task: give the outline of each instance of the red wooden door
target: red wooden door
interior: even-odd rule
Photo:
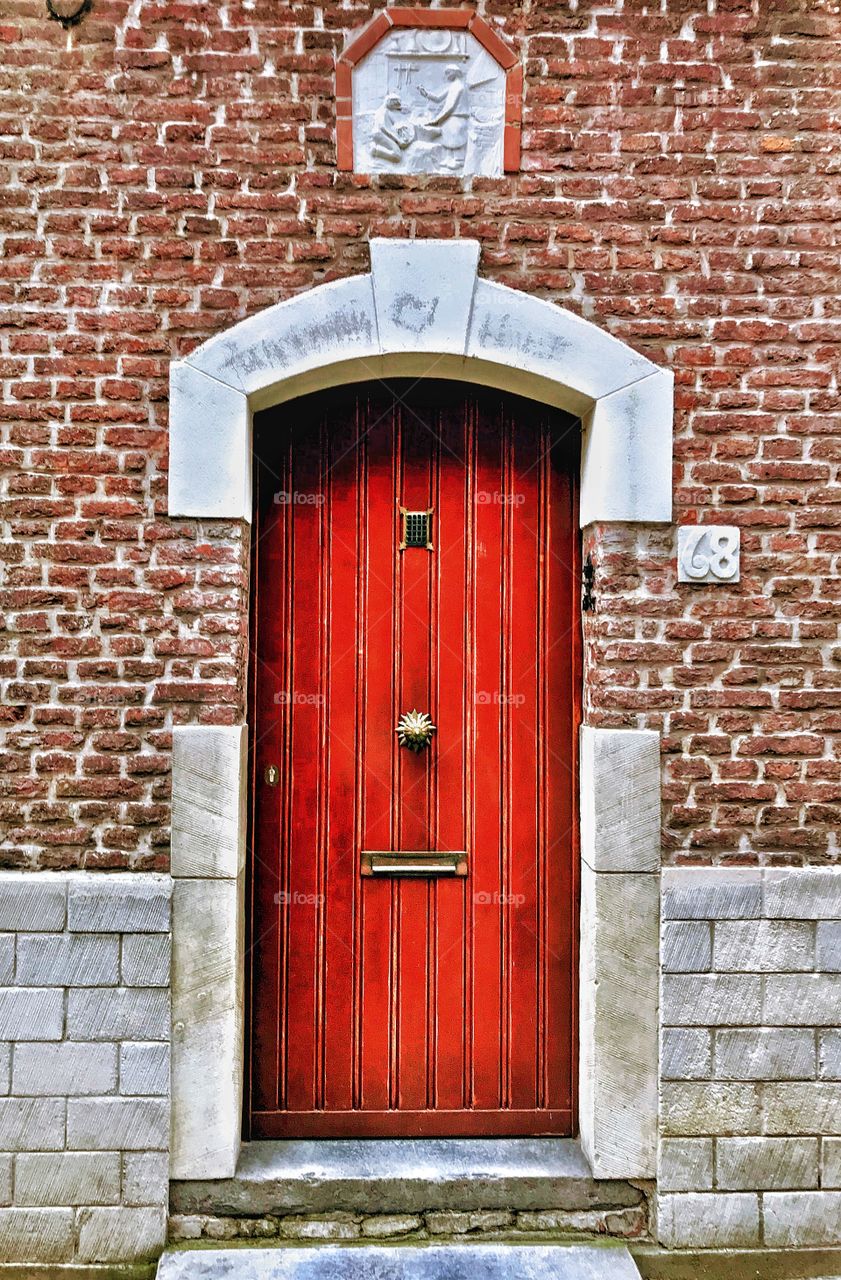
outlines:
[[[508,395],[451,382],[372,384],[303,399],[260,414],[255,430],[257,497],[252,713],[254,721],[250,1107],[251,1137],[568,1133],[572,1131],[576,882],[574,850],[578,651],[576,529],[573,488],[577,427],[557,411]],[[363,851],[458,851],[466,855],[466,877],[362,876]],[[437,728],[430,749],[416,754],[397,744],[396,721],[410,709],[428,712]],[[401,549],[401,507],[430,513],[431,546]]]

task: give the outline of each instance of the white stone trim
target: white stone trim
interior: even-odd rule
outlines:
[[[584,435],[581,481],[581,523],[612,521],[668,522],[671,518],[673,376],[604,331],[560,307],[478,277],[479,245],[476,241],[376,240],[371,241],[371,272],[323,285],[274,305],[204,343],[185,360],[171,365],[169,515],[250,520],[251,416],[254,411],[321,388],[387,376],[429,376],[463,380],[506,389],[558,406],[583,417]]]
[[[598,398],[584,416],[580,488],[580,523],[582,528],[595,521],[670,522],[672,517],[672,466],[671,425],[673,410],[673,376],[670,371],[658,370],[646,377]]]
[[[240,879],[183,879],[174,881],[173,902],[172,996],[172,1103],[171,1178],[219,1178],[233,1176],[240,1149],[243,1069],[244,977],[244,905]]]
[[[372,240],[370,273],[328,283],[269,308],[210,340],[171,368],[169,515],[251,521],[251,418],[255,411],[325,387],[389,376],[442,377],[496,387],[564,408],[582,418],[581,521],[668,522],[671,518],[673,376],[610,335],[562,308],[478,277],[479,245],[476,241]],[[659,861],[659,751],[657,735],[586,729],[582,773],[583,857],[582,870],[581,1131],[583,1144],[599,1177],[651,1176],[656,1116],[657,917],[655,870]],[[173,790],[174,962],[173,977],[173,1178],[225,1177],[233,1172],[239,1147],[242,1074],[243,893],[245,741],[243,728],[181,727],[174,729]],[[637,914],[631,928],[614,928],[613,917],[630,924],[621,907],[622,885]],[[628,779],[615,803],[617,774]],[[610,786],[598,781],[607,768]]]
[[[581,733],[582,888],[580,986],[580,1128],[582,1145],[596,1176],[607,1178],[653,1177],[656,1151],[659,923],[659,735],[651,731],[584,729]],[[225,1178],[234,1174],[240,1146],[243,1066],[244,894],[246,743],[244,727],[183,727],[173,730],[173,911],[172,1178]]]
[[[660,734],[649,730],[602,729],[582,726],[580,733],[580,837],[582,861],[596,872],[658,873],[660,868]]]
[[[579,1120],[582,1146],[595,1176],[602,1178],[651,1178],[656,1170],[658,1082],[660,789],[660,736],[652,731],[596,729],[584,726],[581,731],[580,774],[581,832],[581,923],[579,1025]]]
[[[179,726],[173,729],[172,787],[173,791],[172,853],[173,899],[172,1005],[172,1116],[171,1177],[176,1178],[223,1178],[234,1174],[240,1146],[244,1055],[244,870],[245,864],[247,751],[246,726]]]
[[[465,355],[465,336],[468,331],[478,270],[480,247],[478,241],[438,241],[372,240],[371,245],[371,276],[381,352],[424,352],[432,355],[449,354],[460,356]],[[416,246],[424,245],[419,255]]]
[[[238,878],[244,869],[247,810],[246,779],[246,726],[178,726],[173,729],[171,871],[174,878]]]

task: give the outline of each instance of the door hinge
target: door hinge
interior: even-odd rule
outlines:
[[[592,561],[591,555],[588,553],[582,572],[583,584],[582,611],[587,612],[595,611],[596,607],[596,600],[594,588],[595,580],[595,568]]]

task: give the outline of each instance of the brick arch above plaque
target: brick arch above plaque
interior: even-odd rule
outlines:
[[[347,46],[336,63],[337,165],[340,170],[368,173],[411,173],[496,176],[519,171],[523,72],[516,54],[473,9],[431,10],[392,7],[378,14]]]

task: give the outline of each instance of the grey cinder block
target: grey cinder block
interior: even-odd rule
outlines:
[[[841,1135],[841,1083],[781,1083],[766,1083],[762,1088],[763,1132],[770,1135]]]
[[[773,974],[765,977],[764,1012],[764,1021],[767,1025],[816,1026],[832,1026],[837,1024],[841,1007],[841,974]]]
[[[116,1152],[64,1152],[19,1154],[16,1159],[15,1180],[15,1203],[21,1206],[66,1206],[119,1204],[121,1187],[120,1155]]]
[[[169,1107],[167,1101],[147,1098],[70,1099],[67,1104],[67,1147],[71,1150],[130,1150],[167,1149],[169,1139]]]
[[[668,1248],[709,1248],[750,1247],[759,1243],[759,1196],[751,1193],[713,1193],[662,1194],[658,1196],[658,1233],[660,1242]]]
[[[841,1219],[841,1192],[829,1191],[789,1192],[768,1192],[763,1196],[765,1244],[773,1248],[794,1248],[838,1244]]]
[[[713,1138],[664,1138],[660,1141],[657,1183],[660,1191],[700,1191],[713,1189]]]
[[[841,867],[825,868],[802,867],[796,868],[767,869],[764,873],[764,913],[767,917],[793,920],[806,919],[841,920]]]
[[[67,1035],[74,1040],[162,1040],[169,1038],[170,1024],[170,1000],[168,990],[157,988],[72,989],[68,994]]]
[[[137,1207],[144,1206],[167,1206],[169,1198],[169,1157],[167,1152],[126,1152],[123,1156],[122,1200],[125,1205]]]
[[[815,963],[815,926],[811,922],[768,920],[750,921],[721,921],[714,924],[714,969],[720,972],[778,972],[787,973],[812,970]]]
[[[580,840],[582,861],[596,872],[653,873],[659,871],[661,836],[660,782],[661,778],[660,735],[656,731],[632,729],[602,729],[583,725],[580,731]]]
[[[171,882],[165,876],[97,872],[76,874],[69,877],[68,927],[71,931],[96,932],[166,932],[170,929]]]
[[[125,1043],[120,1046],[120,1094],[132,1095],[168,1096],[170,1088],[170,1047],[168,1043]]]
[[[716,1184],[722,1190],[776,1190],[790,1188],[816,1188],[818,1184],[818,1141],[814,1138],[733,1137],[718,1139],[716,1153]]]
[[[59,988],[44,989],[7,987],[0,989],[0,1040],[29,1040],[52,1041],[61,1039],[64,1025],[64,991]]]
[[[20,1262],[31,1264],[36,1241],[38,1263],[64,1263],[72,1260],[74,1247],[74,1217],[72,1209],[0,1208],[0,1254],[5,1263]]]
[[[739,1080],[814,1079],[816,1075],[816,1048],[814,1031],[798,1028],[762,1028],[720,1029],[715,1034],[715,1074],[717,1078]]]
[[[761,1024],[762,1019],[762,980],[758,975],[744,974],[664,974],[662,980],[662,1020],[665,1025],[717,1026],[721,1025],[738,1026]]]
[[[15,934],[0,934],[0,985],[14,985],[15,955]]]
[[[836,973],[841,972],[841,921],[822,921],[817,924],[817,945],[816,966],[819,971]]]
[[[666,923],[663,928],[661,948],[661,959],[663,971],[672,973],[703,972],[709,971],[712,966],[712,927],[708,921],[675,921]]]
[[[822,1143],[822,1162],[821,1185],[825,1188],[841,1189],[841,1138],[825,1138]]]
[[[0,931],[18,932],[29,931],[61,931],[65,926],[67,893],[66,877],[63,873],[2,871],[0,875]]]
[[[177,878],[236,878],[244,866],[247,793],[247,748],[245,726],[197,725],[178,726],[172,732],[172,798],[171,875]]]
[[[662,874],[662,915],[665,920],[690,920],[759,919],[762,912],[762,872],[755,868],[713,868],[665,868]]]
[[[820,1078],[824,1080],[841,1080],[841,1029],[833,1028],[819,1032],[819,1050],[818,1057]]]
[[[0,1098],[0,1150],[15,1151],[39,1150],[44,1151],[60,1150],[64,1147],[66,1104],[65,1098]]]
[[[13,1093],[20,1096],[101,1095],[117,1092],[117,1045],[104,1043],[98,1044],[65,1041],[57,1044],[20,1043],[15,1046],[13,1078]]]
[[[702,1082],[673,1083],[666,1082],[661,1086],[660,1109],[661,1133],[670,1136],[695,1136],[749,1134],[760,1132],[761,1107],[760,1100],[760,1086],[746,1083]]]
[[[166,1214],[163,1208],[93,1208],[79,1212],[79,1229],[78,1261],[90,1263],[129,1262],[155,1259],[165,1243],[166,1231]]]
[[[136,987],[155,986],[168,986],[170,979],[170,940],[168,934],[125,934],[122,940],[122,953],[121,970],[123,985]]]
[[[712,1073],[712,1033],[705,1028],[667,1027],[662,1031],[661,1050],[661,1074],[663,1079],[688,1080],[711,1078]]]
[[[113,936],[64,934],[52,936],[20,934],[17,943],[17,968],[15,980],[17,985],[41,987],[56,986],[96,986],[115,985],[119,979],[119,939]]]

